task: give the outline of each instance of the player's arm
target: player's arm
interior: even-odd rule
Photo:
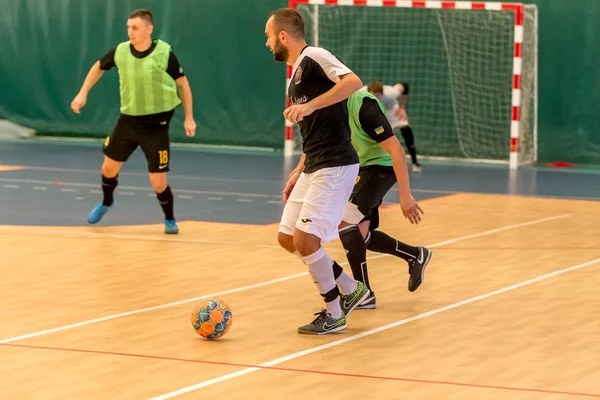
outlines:
[[[168,62],[167,73],[175,80],[180,96],[184,110],[185,118],[184,123],[184,127],[187,136],[191,137],[195,136],[196,124],[193,117],[193,98],[191,88],[187,79],[174,52],[171,49]]]
[[[87,75],[79,92],[87,95],[92,88],[104,74],[104,70],[100,66],[100,61],[96,61],[90,69]]]
[[[412,195],[405,152],[400,143],[394,134],[392,128],[385,115],[381,110],[376,100],[369,98],[365,98],[359,112],[359,120],[363,130],[391,156],[393,168],[397,181],[403,214],[413,223],[418,223],[420,219],[419,211],[422,212]]]
[[[303,152],[302,155],[297,166],[292,172],[292,174],[297,173],[298,175],[303,172],[304,168],[305,160],[306,155]]]
[[[288,181],[282,192],[283,201],[286,202],[290,195],[292,190],[304,169],[305,159],[305,153],[303,153],[296,168],[290,173]]]
[[[325,93],[317,97],[307,104],[310,104],[312,109],[316,110],[327,107],[345,100],[355,92],[362,88],[363,84],[360,78],[354,72],[350,72],[339,77],[340,80],[335,84],[335,86]]]
[[[104,71],[108,70],[115,66],[114,59],[116,48],[112,48],[99,60],[90,68],[81,88],[79,92],[71,103],[71,107],[74,112],[78,114],[80,113],[80,109],[87,103],[87,95],[92,88],[104,74]]]
[[[397,179],[400,195],[411,196],[411,192],[405,152],[400,143],[394,134],[391,126],[376,100],[369,98],[364,98],[359,113],[359,121],[364,131],[387,152],[389,153],[392,159],[393,168]]]
[[[185,131],[187,136],[191,137],[195,136],[196,125],[193,116],[193,100],[191,88],[188,81],[187,76],[183,76],[175,80],[179,91],[183,106],[185,115],[184,124]]]
[[[399,99],[398,118],[402,120],[406,120],[407,119],[406,112],[406,103],[408,98],[409,88],[408,83],[404,82],[405,83],[399,83],[394,86],[399,90],[400,94]]]
[[[390,154],[392,161],[394,172],[396,176],[399,191],[401,197],[410,197],[412,194],[409,179],[408,168],[406,160],[406,154],[402,146],[396,136],[392,136],[380,143],[379,144],[384,150]]]
[[[361,79],[337,58],[329,52],[323,49],[317,48],[306,55],[319,64],[321,73],[335,84],[331,89],[307,103],[298,105],[293,105],[284,111],[285,118],[292,122],[299,122],[306,116],[317,110],[327,107],[345,100],[351,95],[363,86]]]

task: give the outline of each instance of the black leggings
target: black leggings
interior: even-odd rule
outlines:
[[[401,128],[400,127],[400,132],[404,140],[410,154],[413,164],[418,165],[415,145],[414,138],[412,130],[410,126],[406,126]]]

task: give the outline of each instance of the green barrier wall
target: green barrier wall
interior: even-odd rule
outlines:
[[[126,19],[129,12],[138,7],[150,8],[155,14],[156,36],[172,44],[193,86],[195,116],[198,126],[197,138],[191,140],[184,138],[182,110],[178,110],[173,125],[173,140],[201,143],[281,148],[283,132],[282,118],[285,71],[284,65],[273,61],[271,53],[265,48],[264,23],[270,11],[288,4],[281,0],[174,0],[170,1],[76,0],[0,0],[0,116],[44,133],[102,137],[110,131],[118,114],[118,84],[114,70],[104,76],[94,89],[82,114],[78,116],[70,112],[69,105],[79,88],[90,66],[111,47],[126,38]],[[537,0],[539,12],[539,160],[543,162],[561,160],[578,163],[600,164],[600,114],[596,111],[600,104],[600,75],[597,71],[600,60],[600,3],[596,0]]]
[[[203,0],[142,1],[105,0],[0,0],[0,94],[0,118],[5,118],[48,134],[66,134],[104,137],[111,130],[119,112],[118,83],[116,69],[106,72],[89,95],[87,104],[80,115],[75,115],[69,108],[91,65],[114,45],[127,39],[126,22],[129,12],[138,7],[148,8],[153,12],[155,20],[155,35],[172,45],[191,84],[194,100],[195,117],[198,126],[197,137],[192,140],[186,139],[183,129],[183,111],[180,106],[173,122],[173,139],[179,141],[246,146],[282,147],[285,68],[283,64],[273,61],[271,52],[265,47],[264,25],[267,15],[281,3],[270,0],[207,1]]]

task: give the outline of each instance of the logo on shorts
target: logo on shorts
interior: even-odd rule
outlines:
[[[302,221],[300,222],[305,223],[312,222],[312,220],[307,218],[304,218],[300,220]]]
[[[110,141],[110,136],[107,136],[104,143],[104,146],[107,147]]]
[[[300,82],[301,84],[302,73],[303,71],[301,66],[299,66],[296,71],[295,76],[295,83],[297,86]]]
[[[163,165],[159,165],[159,169],[163,169],[167,167],[169,165],[167,164]]]

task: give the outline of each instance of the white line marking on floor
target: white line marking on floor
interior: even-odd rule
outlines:
[[[60,191],[63,192],[76,192],[76,189],[68,188],[61,188]]]
[[[248,202],[253,202],[253,200],[251,199],[247,199],[239,198],[241,199],[236,199],[236,201],[241,202],[245,202],[250,203]]]
[[[4,184],[3,187],[8,188],[19,188],[19,185],[9,184]]]
[[[179,301],[173,303],[140,309],[95,319],[51,329],[41,331],[1,340],[0,343],[7,343],[61,331],[127,316],[184,304],[197,301],[205,298],[222,296],[222,295],[251,289],[285,281],[308,275],[308,271],[302,273],[293,275],[251,285],[222,292]],[[484,236],[503,231],[545,222],[569,217],[571,214],[562,214],[556,216],[515,224],[470,235],[464,236],[425,246],[429,248],[439,247],[445,244],[453,243],[471,238]],[[10,228],[20,228],[9,226],[0,226],[0,231],[9,228],[8,231],[15,230]],[[388,255],[380,255],[373,257],[367,257],[368,260],[379,258]],[[73,232],[80,236],[84,236],[82,232]],[[349,263],[345,262],[339,265],[346,265]],[[64,231],[56,230],[60,233],[64,233]]]
[[[108,316],[56,328],[12,338],[0,340],[0,344],[12,342],[29,338],[62,331],[118,318],[137,314],[181,305],[207,298],[210,298],[257,288],[294,279],[298,277],[306,275],[308,273],[301,273],[255,284],[215,293],[161,305]]]
[[[169,173],[169,179],[179,179],[203,181],[249,183],[255,183],[278,184],[285,183],[278,180],[259,180],[243,178],[231,178],[207,177],[192,175],[180,175]],[[77,169],[65,168],[45,167],[25,166],[26,170],[52,172],[61,172],[84,173],[97,175],[100,170],[93,170]],[[147,177],[149,174],[142,172],[124,172],[120,171],[119,176],[136,176]]]
[[[76,182],[54,181],[24,179],[0,178],[0,182],[15,183],[42,184],[58,186],[88,187],[98,187],[100,184],[82,183]],[[182,189],[173,190],[176,194],[181,193],[189,194],[212,195],[235,196],[241,197],[262,198],[271,198],[273,195],[258,193],[245,193],[233,192],[211,191],[200,190]],[[149,191],[154,192],[153,188],[149,187],[125,186],[120,185],[119,188],[126,190],[145,191],[145,192]]]
[[[222,198],[218,197],[208,197],[205,199],[210,200],[219,201],[223,200]]]
[[[48,190],[48,188],[43,186],[33,186],[32,189],[35,190],[39,190],[44,191]]]
[[[245,246],[263,248],[281,249],[279,245],[271,244],[261,244],[238,242],[223,241],[196,239],[187,239],[163,236],[152,236],[106,233],[102,232],[82,231],[62,229],[43,228],[39,229],[28,227],[18,226],[0,225],[0,232],[6,231],[11,232],[18,232],[32,236],[67,236],[82,237],[96,239],[116,239],[121,240],[126,239],[148,241],[185,243],[207,244],[222,245]]]
[[[600,258],[542,275],[525,281],[455,303],[404,319],[335,341],[281,357],[259,365],[259,367],[270,367],[276,365],[310,354],[350,342],[418,320],[428,317],[488,298],[496,295],[505,293],[559,275],[596,264],[600,262]],[[168,399],[228,380],[254,372],[263,369],[256,367],[251,367],[242,370],[198,383],[166,394],[151,398],[150,400],[164,400]]]
[[[193,196],[182,195],[178,195],[177,198],[184,199],[193,199]]]

